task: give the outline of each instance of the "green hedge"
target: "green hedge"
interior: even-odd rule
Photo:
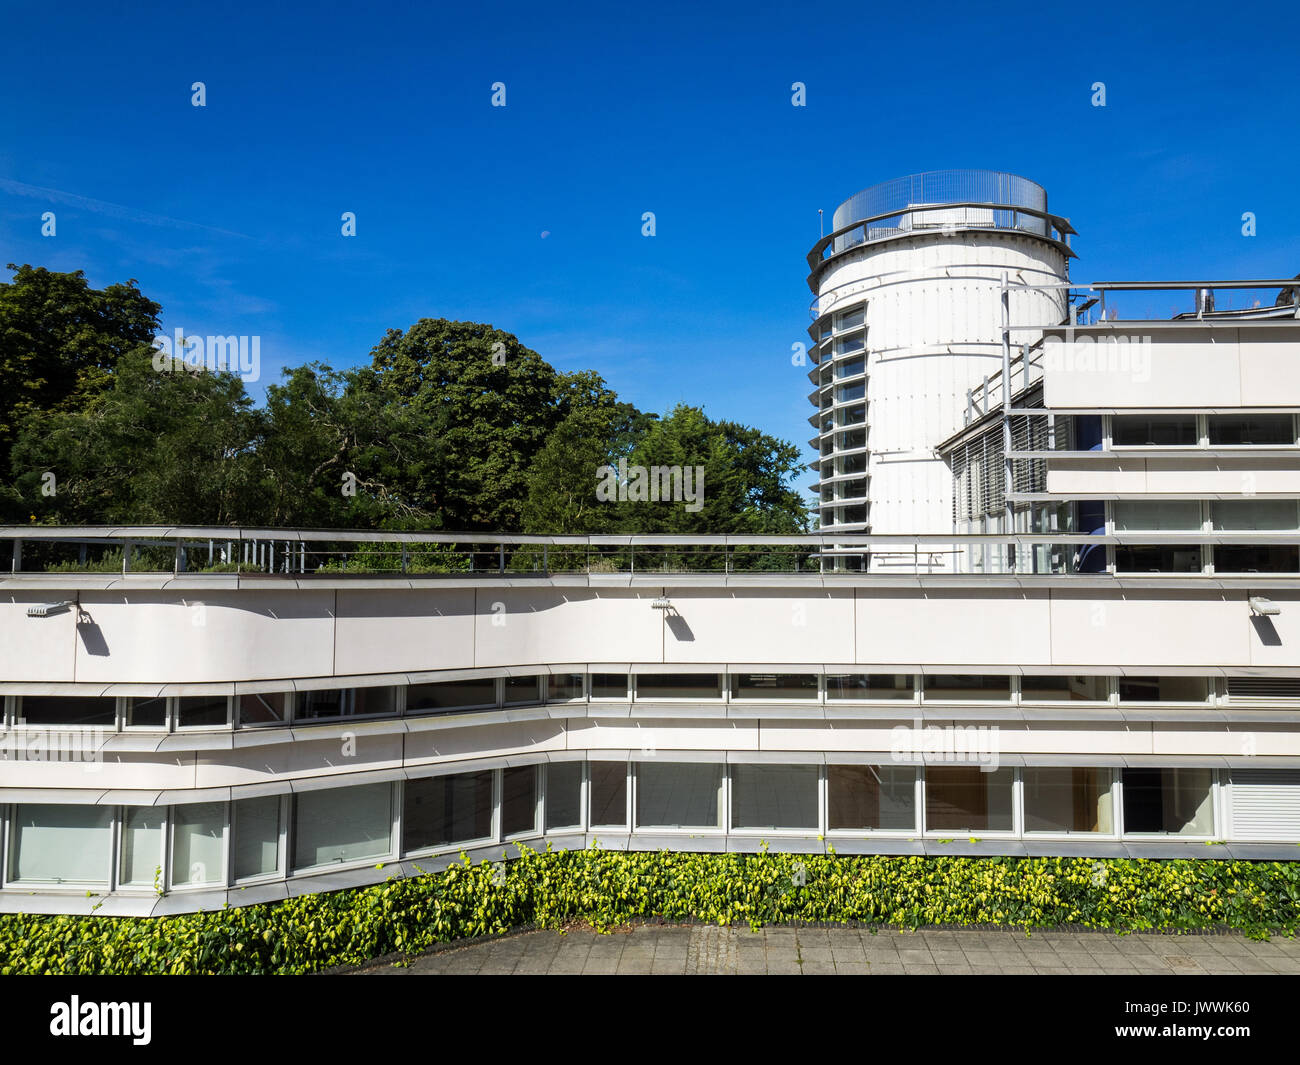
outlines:
[[[442,942],[503,932],[523,926],[557,927],[581,919],[601,929],[648,918],[757,926],[779,922],[857,923],[880,926],[991,924],[1022,928],[1075,925],[1124,931],[1234,928],[1259,938],[1275,932],[1293,936],[1300,921],[1300,863],[1205,860],[1099,860],[1071,858],[848,857],[771,854],[624,853],[611,851],[541,852],[521,848],[520,857],[507,863],[456,864],[444,871],[282,902],[161,918],[0,915],[0,973],[302,973],[390,954],[415,954]]]

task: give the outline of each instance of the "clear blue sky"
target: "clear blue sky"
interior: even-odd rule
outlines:
[[[1013,170],[1047,186],[1050,206],[1078,228],[1076,280],[1291,276],[1300,271],[1300,78],[1296,78],[1297,16],[1292,4],[1047,6],[1043,4],[776,5],[380,4],[179,4],[21,6],[7,2],[0,37],[0,260],[85,271],[95,286],[132,278],[162,306],[168,331],[262,336],[263,384],[285,366],[318,359],[340,367],[363,362],[384,331],[426,316],[484,321],[514,333],[561,369],[594,368],[626,399],[659,412],[682,400],[803,444],[808,436],[805,371],[790,366],[790,345],[807,339],[806,253],[818,235],[818,214],[866,185],[912,172],[963,166]],[[56,211],[57,237],[40,236],[40,214]],[[357,237],[340,236],[342,211],[357,213]],[[807,107],[791,107],[792,82],[807,83]],[[1258,236],[1241,236],[1242,212],[1257,213]],[[505,82],[507,107],[490,107],[492,82]],[[192,82],[206,83],[207,107],[191,107]],[[657,236],[641,236],[642,212],[657,214]],[[1093,82],[1106,83],[1107,107],[1091,106]]]

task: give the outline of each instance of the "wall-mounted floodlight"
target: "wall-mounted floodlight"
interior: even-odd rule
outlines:
[[[75,605],[72,600],[63,602],[42,604],[32,606],[27,609],[27,617],[40,618],[58,615],[69,611]]]
[[[669,598],[665,597],[659,597],[651,601],[651,605],[653,609],[662,610],[666,610],[671,609],[671,602]]]
[[[1248,599],[1249,606],[1253,615],[1258,616],[1275,616],[1281,613],[1279,606],[1266,597],[1255,596]]]

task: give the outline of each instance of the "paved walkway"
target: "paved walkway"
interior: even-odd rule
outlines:
[[[960,974],[1169,974],[1300,973],[1300,939],[1273,938],[1270,942],[1255,942],[1238,935],[1118,935],[1102,932],[1037,932],[1030,936],[1014,931],[870,931],[854,929],[772,928],[756,932],[735,928],[646,925],[602,935],[589,930],[535,931],[422,956],[406,966],[378,965],[361,970],[373,974]]]

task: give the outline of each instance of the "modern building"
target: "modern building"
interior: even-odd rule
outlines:
[[[1022,176],[986,171],[941,171],[910,176],[868,188],[843,202],[833,213],[833,230],[810,251],[812,391],[816,484],[821,528],[829,532],[928,533],[951,531],[953,478],[933,446],[961,427],[971,393],[1002,369],[1009,325],[1016,325],[1015,342],[1031,340],[1036,330],[1066,322],[1071,227],[1067,220],[1048,212],[1046,190]]]
[[[528,846],[861,853],[1296,858],[1300,849],[1300,303],[1288,280],[1079,284],[1066,279],[1068,222],[1047,214],[1041,188],[1010,176],[921,176],[849,200],[814,256],[816,368],[833,374],[816,392],[825,530],[805,537],[541,537],[202,528],[0,528],[10,565],[0,581],[1,908],[11,911],[161,913],[257,902],[363,883]],[[864,395],[837,392],[839,374]]]

